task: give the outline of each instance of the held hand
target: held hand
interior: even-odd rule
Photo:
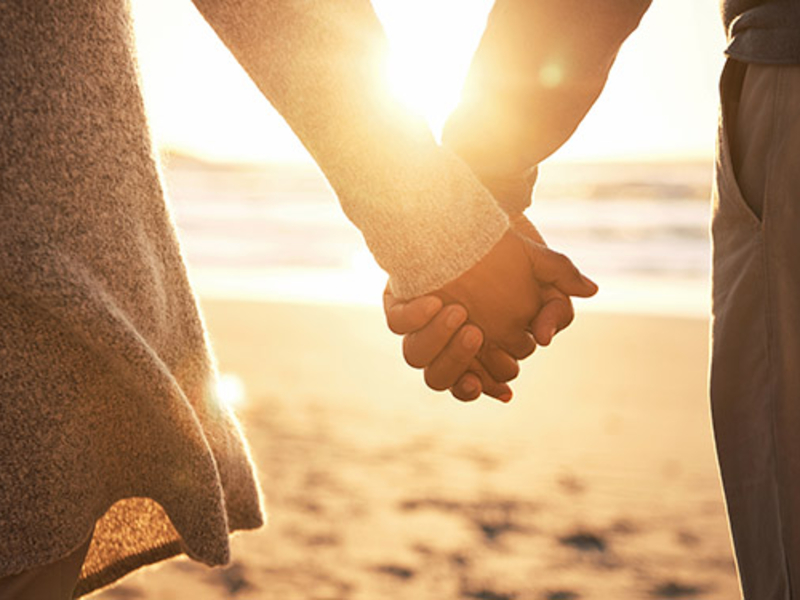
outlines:
[[[461,400],[475,400],[481,392],[507,402],[511,396],[511,389],[504,383],[516,377],[519,369],[515,359],[492,343],[484,344],[479,353],[464,343],[468,331],[476,329],[468,323],[459,329],[457,324],[465,316],[454,306],[447,306],[441,313],[452,311],[449,325],[445,325],[447,316],[437,314],[443,303],[433,295],[402,302],[393,297],[387,288],[384,297],[384,306],[388,325],[394,332],[405,336],[403,348],[406,359],[410,365],[425,369],[426,382],[434,389],[449,388],[453,396]],[[569,294],[586,297],[593,295],[598,289],[594,283],[580,275],[567,258],[546,249],[542,238],[536,229],[522,214],[512,221],[515,231],[537,244],[534,253],[535,276],[545,282],[541,287],[542,308],[531,324],[531,330],[539,345],[548,345],[556,332],[569,325],[574,315]],[[464,373],[464,364],[469,369]]]
[[[425,369],[425,381],[431,389],[442,390],[458,385],[453,394],[465,400],[477,398],[481,391],[505,401],[511,400],[511,389],[501,383],[516,376],[518,368],[514,359],[525,358],[534,351],[536,344],[528,330],[532,319],[540,311],[539,284],[533,277],[527,245],[532,243],[510,230],[476,265],[436,293],[448,306],[427,324],[424,344],[417,343],[413,331],[404,341],[406,361],[412,366]],[[475,361],[475,354],[482,345],[487,349],[484,364]],[[467,311],[472,322],[481,328],[470,326],[453,334],[467,318]],[[393,330],[406,332],[401,323],[393,327],[387,304],[387,317]],[[501,353],[489,353],[488,349],[497,347],[515,358],[511,358]],[[402,321],[403,313],[395,310],[395,317]],[[416,343],[417,353],[407,350]],[[462,378],[468,369],[473,375]]]
[[[456,303],[466,308],[471,322],[480,327],[484,334],[485,341],[502,349],[517,359],[527,358],[535,349],[536,343],[528,331],[531,322],[541,307],[540,289],[538,281],[533,277],[532,264],[532,242],[509,230],[482,259],[471,268],[436,292],[447,304]]]
[[[578,273],[582,281],[586,283],[583,293],[576,293],[572,294],[566,289],[561,289],[557,283],[565,277],[569,278],[569,274],[577,270],[567,258],[555,253],[554,261],[545,259],[540,262],[540,266],[545,266],[536,271],[535,276],[542,282],[542,309],[533,321],[531,330],[537,343],[542,346],[546,346],[550,344],[555,334],[569,326],[574,318],[574,311],[570,295],[581,297],[589,297],[594,295],[598,289],[596,284],[584,276]],[[527,218],[524,214],[520,213],[512,219],[512,227],[517,233],[546,248],[545,241],[534,225]]]
[[[597,293],[597,285],[582,275],[568,258],[547,248],[537,230],[524,216],[520,215],[515,221],[513,233],[507,233],[484,259],[438,293],[446,300],[455,300],[467,309],[471,321],[483,328],[488,348],[494,345],[517,359],[525,358],[534,348],[537,341],[545,345],[549,344],[556,332],[570,324],[574,314],[569,296],[589,297]],[[527,330],[535,334],[535,339],[528,335]],[[525,257],[520,259],[520,250]]]
[[[406,361],[411,367],[424,369],[425,380],[428,386],[436,390],[450,389],[452,394],[459,400],[468,401],[476,399],[483,393],[505,401],[511,398],[511,388],[492,377],[475,358],[483,342],[483,334],[479,328],[469,323],[465,324],[467,313],[462,306],[455,304],[444,307],[441,299],[435,296],[426,296],[407,301],[398,300],[386,286],[383,297],[384,311],[389,328],[395,333],[403,336],[403,350]],[[505,381],[513,379],[518,369],[516,361],[504,353],[498,352],[500,362],[505,364],[505,371],[514,371]]]

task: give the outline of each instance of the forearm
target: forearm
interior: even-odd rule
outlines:
[[[561,146],[573,133],[601,93],[620,46],[637,25],[650,4],[649,0],[497,0],[470,69],[460,105],[445,126],[443,142],[466,161],[509,213],[520,212],[528,205],[535,174],[535,166]]]
[[[382,83],[382,60],[386,45],[382,29],[368,0],[303,0],[194,0],[197,7],[276,109],[280,112],[316,160],[336,192],[348,217],[358,226],[379,263],[391,275],[394,293],[405,298],[437,289],[472,266],[496,243],[508,228],[507,218],[462,160],[438,146],[422,120],[410,116],[390,99]]]

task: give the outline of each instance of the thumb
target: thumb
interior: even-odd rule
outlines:
[[[545,246],[526,239],[526,250],[534,277],[542,283],[552,285],[568,296],[590,297],[597,293],[598,287],[595,283],[581,273],[568,257]]]

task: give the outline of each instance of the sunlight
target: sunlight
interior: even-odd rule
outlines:
[[[539,74],[539,80],[542,86],[546,88],[551,89],[558,87],[562,82],[564,78],[564,72],[562,67],[556,63],[547,63],[541,70]]]
[[[221,403],[231,409],[236,409],[245,403],[246,396],[244,384],[240,377],[229,373],[219,375],[216,387],[217,396]]]
[[[563,158],[591,160],[648,155],[681,156],[712,153],[716,122],[716,81],[723,55],[724,38],[715,3],[692,0],[656,0],[640,27],[622,49],[604,94],[569,143],[557,155]],[[311,162],[306,150],[188,1],[138,0],[133,5],[144,94],[152,129],[161,145],[217,160]],[[461,87],[493,2],[489,0],[372,0],[390,41],[392,54],[387,74],[394,94],[426,120],[436,135],[458,99]],[[564,75],[555,62],[541,70],[538,77],[544,86],[558,86]],[[673,49],[674,32],[687,30],[681,44]]]
[[[448,115],[457,103],[461,80],[451,71],[440,77],[433,73],[429,65],[419,64],[424,58],[419,56],[409,56],[397,51],[392,54],[388,67],[388,79],[391,91],[408,109],[424,117],[433,131],[438,132],[442,127]]]
[[[457,104],[473,52],[479,41],[491,3],[485,0],[477,0],[456,2],[452,0],[412,0],[400,3],[387,0],[375,0],[374,6],[383,24],[390,42],[391,54],[387,68],[387,76],[392,93],[411,110],[424,117],[435,134],[439,135],[447,117]]]
[[[556,159],[585,160],[657,160],[669,157],[710,159],[713,155],[717,123],[717,82],[724,58],[723,50],[725,43],[716,3],[693,0],[655,0],[639,27],[622,46],[603,93],[570,140],[554,155]],[[662,49],[670,44],[676,30],[683,32],[680,52],[675,54],[665,53]],[[544,84],[546,74],[542,71],[540,78]]]

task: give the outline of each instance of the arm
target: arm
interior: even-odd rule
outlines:
[[[470,68],[460,103],[444,128],[443,143],[462,158],[510,215],[520,214],[529,204],[538,164],[562,145],[574,132],[602,91],[621,44],[638,25],[652,0],[497,0]]]
[[[362,232],[378,263],[390,274],[392,290],[401,299],[430,292],[457,278],[486,255],[508,230],[508,219],[464,163],[450,152],[438,146],[423,122],[401,110],[381,87],[385,43],[382,28],[368,0],[194,0],[197,7],[271,103],[276,107],[311,153],[336,192],[346,214]]]

